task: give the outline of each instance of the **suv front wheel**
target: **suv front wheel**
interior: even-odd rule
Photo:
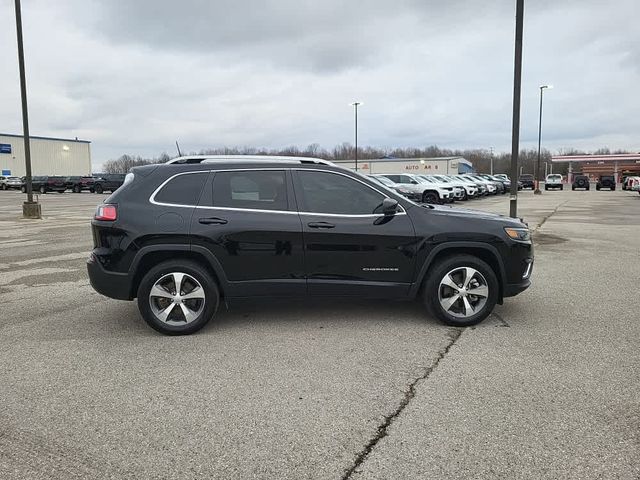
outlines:
[[[145,275],[140,283],[137,294],[138,308],[144,320],[154,329],[164,334],[171,335],[181,335],[194,333],[204,327],[215,314],[219,303],[219,291],[216,283],[207,270],[192,261],[166,261],[153,268]]]
[[[476,257],[469,255],[458,254],[446,258],[438,262],[429,272],[424,291],[424,301],[429,311],[445,324],[458,327],[474,325],[485,319],[492,311],[497,301],[499,285],[496,275],[488,264]]]

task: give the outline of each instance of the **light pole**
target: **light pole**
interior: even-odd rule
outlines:
[[[554,87],[551,85],[543,85],[539,87],[540,91],[539,121],[539,129],[538,148],[537,159],[535,181],[536,179],[536,187],[533,194],[540,194],[542,193],[539,187],[540,179],[540,169],[541,147],[541,129],[542,117],[543,95],[543,91],[546,89],[551,89]]]
[[[494,153],[494,147],[490,147],[490,174],[493,175],[494,173],[493,167]]]
[[[519,140],[520,119],[521,87],[522,55],[523,31],[524,5],[524,0],[516,0],[516,17],[515,40],[513,97],[512,132],[511,173],[510,208],[510,217],[517,218],[517,191]]]
[[[26,185],[27,201],[23,203],[23,218],[41,218],[41,208],[39,203],[33,201],[32,184],[32,179],[28,117],[27,101],[26,80],[24,56],[23,43],[21,9],[20,0],[15,0],[15,8],[17,41],[21,94],[22,113],[23,121],[23,135],[25,155]]]
[[[363,102],[355,101],[349,105],[354,106],[355,116],[355,171],[359,170],[358,169],[358,106],[364,105],[363,104]]]

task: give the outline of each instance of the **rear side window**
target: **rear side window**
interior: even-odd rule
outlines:
[[[208,176],[208,172],[199,172],[179,175],[174,177],[166,184],[162,188],[155,196],[154,198],[155,202],[179,205],[197,206],[198,202],[203,186]]]
[[[213,188],[213,206],[246,209],[271,210],[288,210],[286,177],[283,170],[265,170],[263,171],[239,171],[217,172],[214,177]]]

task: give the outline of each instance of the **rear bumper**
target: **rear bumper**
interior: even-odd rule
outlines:
[[[116,299],[123,300],[132,300],[131,290],[133,278],[127,273],[119,273],[106,270],[100,263],[95,255],[91,253],[87,263],[88,274],[90,282],[95,291],[105,296]]]

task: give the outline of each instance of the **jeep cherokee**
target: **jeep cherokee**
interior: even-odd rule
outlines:
[[[93,289],[106,296],[126,300],[136,299],[142,318],[153,328],[170,336],[198,331],[213,317],[221,302],[236,298],[311,295],[332,295],[411,299],[420,295],[429,311],[447,325],[464,326],[480,323],[504,297],[514,296],[529,287],[533,261],[533,249],[528,227],[522,221],[493,214],[443,206],[417,204],[365,176],[321,160],[290,157],[230,157],[200,156],[178,158],[166,164],[136,167],[128,174],[123,186],[98,206],[92,224],[94,248],[86,264]]]

